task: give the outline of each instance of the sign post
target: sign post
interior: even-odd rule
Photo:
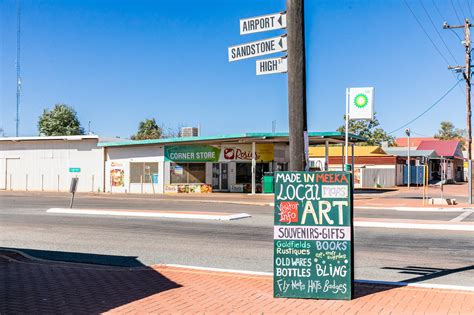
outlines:
[[[353,211],[351,174],[347,172],[336,172],[277,172],[275,178],[274,242],[274,274],[273,278],[274,292],[274,297],[298,298],[335,299],[351,300],[353,293]]]
[[[77,177],[75,177],[71,179],[70,190],[68,191],[72,194],[70,204],[70,208],[72,208],[76,191],[77,191],[77,186],[79,178]]]

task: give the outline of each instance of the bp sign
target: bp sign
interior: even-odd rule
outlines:
[[[353,288],[352,209],[352,187],[350,173],[346,172],[277,172],[275,178],[274,244],[274,296],[289,298],[342,299],[349,300],[352,296]]]

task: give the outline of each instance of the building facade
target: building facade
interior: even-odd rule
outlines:
[[[78,177],[78,192],[103,192],[103,149],[97,146],[100,137],[94,135],[79,136],[41,137],[20,137],[0,138],[0,190],[41,191],[68,191],[70,186],[71,178]]]

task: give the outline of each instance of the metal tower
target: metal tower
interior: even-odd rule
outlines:
[[[18,0],[17,15],[17,58],[16,62],[17,78],[17,82],[16,103],[16,135],[18,138],[19,134],[19,127],[20,119],[19,112],[20,102],[21,86],[20,65],[20,46],[21,24],[21,13],[20,0]]]

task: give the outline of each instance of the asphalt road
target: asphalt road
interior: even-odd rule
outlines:
[[[40,251],[28,253],[38,257],[102,263],[106,260],[126,265],[128,260],[148,265],[160,263],[271,272],[272,268],[273,211],[272,207],[214,203],[169,201],[135,198],[128,201],[124,198],[78,197],[75,206],[83,208],[143,209],[224,212],[243,212],[251,214],[251,218],[234,221],[218,221],[73,215],[46,213],[46,209],[53,207],[64,207],[68,205],[68,195],[43,196],[36,194],[12,195],[0,193],[0,247]],[[355,278],[387,281],[417,281],[444,284],[472,286],[474,282],[474,232],[428,230],[365,228],[355,227]],[[463,212],[404,212],[380,209],[374,210],[355,209],[355,217],[401,218],[408,219],[448,221]],[[118,257],[104,257],[100,255],[113,255]],[[466,221],[470,220],[474,214],[470,214]]]

